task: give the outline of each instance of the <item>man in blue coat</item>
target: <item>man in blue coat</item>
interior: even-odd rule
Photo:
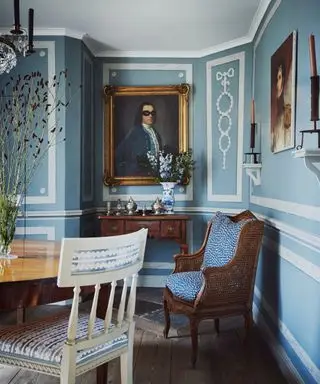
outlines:
[[[161,139],[154,127],[154,125],[156,118],[156,111],[154,105],[149,102],[144,102],[139,107],[136,116],[134,126],[120,143],[116,149],[116,155],[115,172],[116,176],[150,176],[150,168],[148,164],[146,152],[150,151],[156,155],[162,148],[161,143]]]

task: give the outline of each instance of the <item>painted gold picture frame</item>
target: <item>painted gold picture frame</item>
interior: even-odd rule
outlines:
[[[157,86],[119,86],[105,85],[104,91],[104,184],[108,186],[117,185],[151,185],[156,183],[145,163],[147,151],[153,146],[153,150],[163,150],[167,152],[176,153],[188,150],[189,112],[189,103],[190,85],[185,83],[177,85]],[[151,139],[145,134],[152,125],[152,132]]]

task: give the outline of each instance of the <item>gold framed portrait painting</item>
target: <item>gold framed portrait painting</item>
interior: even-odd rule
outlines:
[[[190,85],[186,84],[179,85],[159,86],[116,86],[108,85],[104,87],[104,166],[105,170],[104,179],[105,185],[146,185],[155,183],[147,157],[147,152],[158,152],[163,149],[167,154],[188,151],[188,112]]]
[[[296,88],[296,30],[289,35],[289,36],[281,45],[271,57],[271,151],[275,153],[295,147],[295,110]]]

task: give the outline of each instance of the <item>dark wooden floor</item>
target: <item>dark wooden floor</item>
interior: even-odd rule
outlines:
[[[137,327],[135,335],[134,360],[134,384],[141,384],[231,384],[280,384],[286,382],[267,347],[256,328],[253,328],[249,340],[245,343],[242,320],[237,318],[221,320],[221,332],[219,336],[215,333],[212,321],[204,321],[200,327],[198,363],[196,369],[191,368],[190,361],[191,344],[186,321],[174,324],[170,338],[166,340],[162,337],[162,320],[150,322],[144,315],[148,312],[148,302],[153,313],[157,314],[160,297],[159,290],[138,290],[137,313]],[[55,384],[60,383],[58,379],[22,370],[11,368],[1,368],[0,373],[0,384]],[[108,384],[120,383],[118,359],[109,364],[109,371]],[[95,384],[95,372],[91,372],[77,378],[77,384]],[[0,317],[2,324],[11,322],[13,318],[12,313]],[[48,312],[57,311],[57,305],[44,308]],[[31,316],[36,317],[38,312],[32,312]]]

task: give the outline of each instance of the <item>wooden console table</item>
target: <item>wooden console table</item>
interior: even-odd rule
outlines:
[[[148,228],[148,238],[167,239],[171,239],[176,241],[180,247],[181,253],[188,253],[188,246],[186,240],[186,223],[189,219],[188,215],[173,214],[171,215],[148,215],[144,216],[140,215],[132,215],[112,216],[102,215],[98,216],[100,223],[100,236],[113,236],[133,232],[143,228]]]

